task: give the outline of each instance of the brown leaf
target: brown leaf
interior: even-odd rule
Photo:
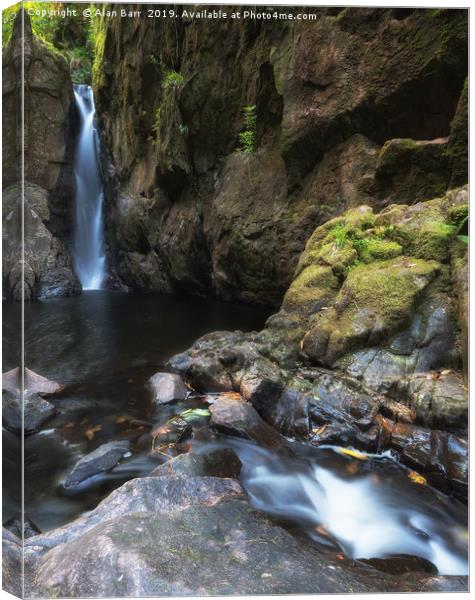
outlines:
[[[90,428],[85,431],[85,435],[91,442],[94,437],[95,433],[102,430],[102,426],[101,425],[97,425]]]

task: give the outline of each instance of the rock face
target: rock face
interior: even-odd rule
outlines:
[[[2,215],[4,236],[3,271],[5,295],[9,298],[20,299],[21,266],[19,262],[21,233],[21,119],[21,55],[23,49],[25,74],[25,198],[25,299],[78,294],[81,290],[65,245],[69,238],[74,190],[72,159],[74,145],[75,119],[72,84],[67,63],[63,57],[54,53],[32,35],[29,18],[25,16],[24,43],[21,38],[21,12],[14,22],[12,37],[3,50],[3,99],[5,110],[3,121],[3,149],[4,163],[3,176],[4,202]]]
[[[351,446],[375,452],[390,447],[398,451],[403,462],[428,474],[433,483],[463,498],[466,494],[467,447],[466,436],[468,403],[466,386],[460,372],[466,340],[466,289],[462,275],[468,246],[456,235],[466,216],[468,192],[466,187],[450,191],[443,197],[410,205],[389,205],[377,214],[367,205],[354,208],[316,228],[299,259],[295,274],[278,313],[269,319],[264,330],[258,333],[216,332],[202,337],[186,352],[172,357],[169,364],[198,391],[237,391],[249,405],[232,399],[211,407],[212,422],[235,435],[243,435],[242,430],[251,429],[249,417],[255,408],[261,417],[284,434],[316,444],[333,444]]]
[[[97,109],[102,129],[105,170],[108,174],[106,213],[111,263],[123,281],[133,288],[206,293],[225,299],[273,305],[280,303],[308,237],[317,226],[350,208],[365,204],[378,211],[390,202],[409,204],[444,194],[447,188],[466,183],[466,132],[467,12],[350,8],[342,10],[311,9],[318,17],[313,21],[269,21],[264,28],[249,20],[181,20],[172,31],[162,20],[103,19],[93,77]],[[252,141],[247,153],[240,148],[239,134],[247,131]],[[126,57],[121,51],[124,40],[134,39],[135,51]],[[247,129],[245,112],[255,115],[255,128]]]
[[[130,452],[131,446],[129,442],[125,441],[108,442],[102,445],[98,448],[80,459],[73,468],[67,477],[64,483],[65,488],[73,487],[81,483],[85,480],[92,476],[111,469],[122,459],[124,455]]]

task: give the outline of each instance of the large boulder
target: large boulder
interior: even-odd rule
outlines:
[[[232,480],[207,477],[149,477],[128,482],[105,499],[95,510],[64,527],[26,540],[25,553],[28,595],[32,597],[139,596],[254,594],[416,590],[426,578],[418,576],[414,584],[403,583],[398,579],[361,564],[346,564],[322,553],[309,541],[295,537],[249,506],[238,483]]]
[[[303,341],[303,348],[306,354],[319,364],[332,366],[338,358],[359,347],[373,346],[382,343],[386,336],[409,324],[416,304],[422,293],[436,276],[439,270],[439,263],[410,258],[398,258],[390,260],[375,262],[371,265],[356,266],[348,275],[335,300],[334,307],[318,315]]]

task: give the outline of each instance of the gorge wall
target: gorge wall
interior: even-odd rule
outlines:
[[[110,268],[122,282],[135,289],[210,294],[223,299],[277,305],[288,288],[304,245],[316,227],[350,208],[365,204],[378,212],[392,202],[408,204],[443,195],[446,190],[467,182],[466,142],[467,138],[467,14],[464,10],[362,9],[315,9],[316,21],[246,21],[139,19],[105,18],[99,25],[93,80],[104,151],[104,169],[107,179],[106,218]],[[243,151],[239,133],[248,134],[247,151]],[[246,121],[246,109],[256,123]]]
[[[71,259],[66,247],[70,236],[74,189],[73,161],[76,121],[73,98],[73,90],[67,62],[59,53],[55,53],[33,35],[29,19],[25,19],[23,44],[21,16],[19,11],[14,23],[12,37],[3,50],[3,204],[2,208],[3,230],[3,267],[4,295],[8,298],[21,299],[21,243],[22,161],[24,165],[24,258],[24,290],[26,299],[81,293],[81,286],[73,270]],[[22,139],[22,70],[21,57],[24,52],[24,136]],[[24,142],[24,155],[21,149]]]

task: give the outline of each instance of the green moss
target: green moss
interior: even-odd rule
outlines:
[[[350,271],[337,297],[333,308],[316,315],[312,320],[312,327],[303,340],[304,351],[319,363],[329,366],[333,366],[337,359],[354,350],[382,343],[387,337],[408,324],[421,294],[437,275],[440,270],[440,265],[434,261],[423,261],[411,257],[374,262],[369,265],[359,264]]]
[[[358,308],[363,307],[373,309],[375,313],[389,321],[398,320],[400,316],[409,316],[418,292],[431,281],[440,268],[437,263],[410,258],[399,258],[394,260],[376,262],[370,265],[361,265],[355,268],[349,275],[342,289],[340,300],[344,299],[349,308],[348,312],[352,312],[351,304]]]
[[[328,266],[312,265],[303,270],[299,276],[293,281],[284,298],[283,307],[287,312],[295,312],[303,316],[308,315],[315,311],[319,310],[334,298],[339,288],[339,282],[332,269]]]
[[[93,19],[94,39],[94,58],[92,66],[92,79],[93,87],[96,89],[104,85],[105,81],[103,64],[106,36],[104,19],[100,18]]]
[[[402,254],[403,250],[401,245],[394,241],[376,238],[364,238],[356,242],[359,259],[366,264],[378,260],[384,260],[394,258]]]
[[[163,80],[163,86],[166,90],[166,88],[178,88],[178,89],[182,88],[185,82],[184,76],[180,73],[174,70],[170,70],[165,73]]]

